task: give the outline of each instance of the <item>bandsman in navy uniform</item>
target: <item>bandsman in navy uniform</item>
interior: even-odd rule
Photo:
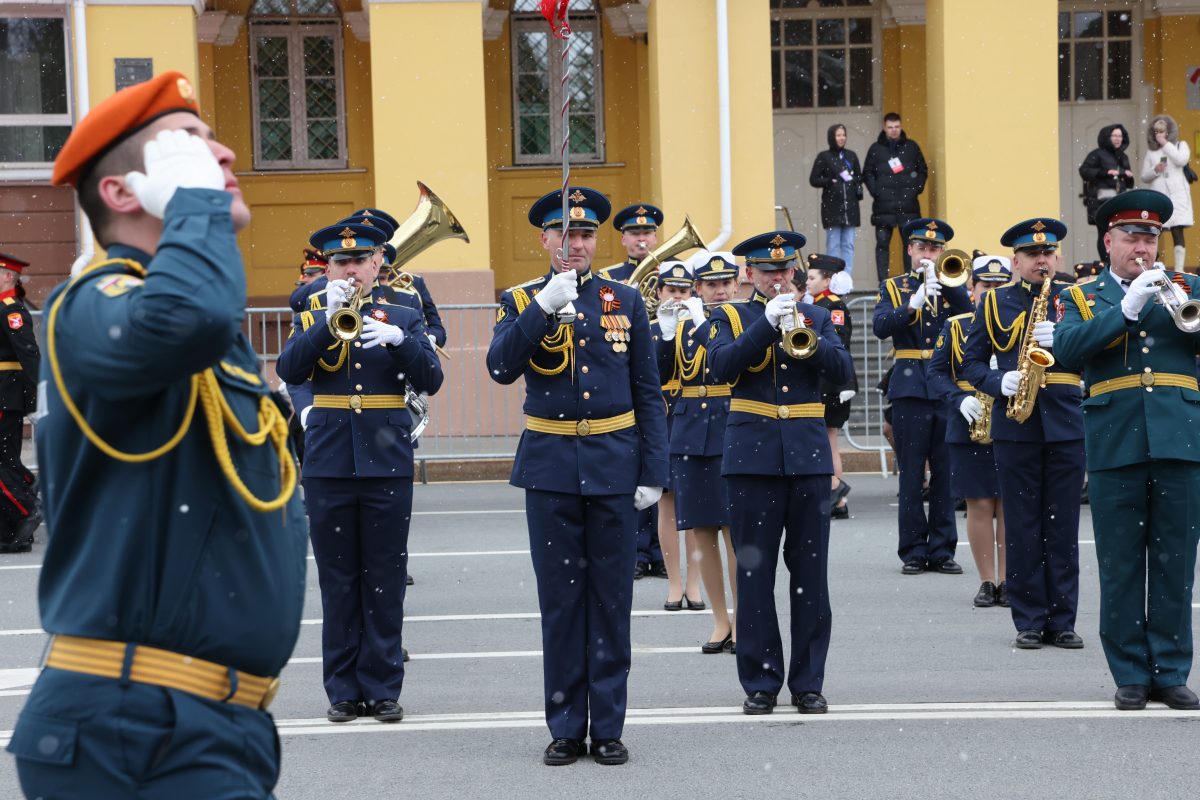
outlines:
[[[598,274],[615,281],[627,282],[638,265],[658,245],[658,229],[664,218],[663,212],[654,205],[643,203],[626,206],[612,217],[612,224],[621,234],[620,242],[627,254],[626,260],[621,263],[599,270]]]
[[[842,478],[842,462],[838,446],[839,433],[849,419],[851,401],[858,391],[857,377],[852,375],[851,380],[841,385],[821,381],[822,401],[825,405],[825,417],[834,468],[832,480],[831,519],[849,519],[849,511],[846,499],[852,488]],[[807,260],[807,272],[803,279],[804,285],[814,304],[828,311],[836,332],[848,352],[853,338],[853,322],[843,298],[831,290],[833,277],[845,271],[846,265],[843,259],[823,254],[812,253]]]
[[[1015,224],[1004,233],[1000,243],[1013,249],[1013,282],[986,294],[969,328],[963,351],[961,374],[971,386],[994,398],[991,420],[991,434],[1006,527],[1006,583],[1016,635],[1014,647],[1034,650],[1046,644],[1068,649],[1081,649],[1085,643],[1075,631],[1079,580],[1078,542],[1079,500],[1085,471],[1080,376],[1056,361],[1045,370],[1044,384],[1036,392],[1032,413],[1024,422],[1009,417],[1009,398],[1017,394],[1022,377],[1018,369],[1027,342],[1052,354],[1054,329],[1060,316],[1062,290],[1071,283],[1053,279],[1059,259],[1058,246],[1068,232],[1065,225],[1053,218],[1034,218]],[[1051,281],[1044,320],[1029,325],[1028,321],[1046,281]]]
[[[792,231],[773,231],[747,239],[734,248],[733,253],[744,257],[754,292],[749,300],[721,305],[712,311],[707,348],[712,380],[733,385],[725,437],[722,469],[729,491],[732,536],[740,573],[737,581],[738,675],[747,696],[742,707],[746,714],[771,714],[786,680],[792,703],[803,713],[823,713],[828,709],[823,693],[824,670],[832,626],[827,580],[830,489],[833,469],[820,396],[820,379],[843,385],[850,380],[854,368],[826,310],[794,301],[792,283],[805,237]],[[791,656],[785,663],[775,603],[775,580],[781,540],[789,582]],[[783,348],[782,330],[805,327],[814,341],[806,357],[798,357]]]
[[[1200,400],[1195,373],[1198,334],[1182,332],[1158,299],[1163,286],[1181,302],[1200,297],[1200,281],[1194,276],[1154,266],[1162,225],[1174,211],[1169,197],[1151,190],[1133,190],[1106,201],[1096,212],[1110,264],[1094,283],[1070,289],[1064,296],[1062,320],[1055,331],[1055,356],[1073,368],[1083,368],[1088,391],[1084,413],[1094,532],[1100,577],[1100,638],[1117,690],[1114,700],[1117,709],[1140,710],[1152,699],[1176,709],[1200,709],[1197,697],[1186,685],[1193,659],[1192,604],[1200,523],[1195,502],[1200,493]]]
[[[21,275],[29,263],[0,252],[0,313],[4,314],[4,336],[0,338],[0,553],[23,553],[32,550],[34,532],[41,519],[33,475],[22,463],[21,457],[24,418],[35,411],[40,355],[31,317],[23,302],[24,293],[20,283]]]
[[[391,302],[391,292],[378,284],[379,254],[388,233],[380,226],[340,222],[314,233],[309,242],[330,260],[323,308],[301,312],[279,359],[276,373],[290,385],[304,385],[311,393],[311,406],[300,411],[305,432],[304,490],[311,538],[321,588],[324,686],[330,703],[326,718],[334,722],[349,721],[366,712],[381,722],[400,721],[404,712],[399,703],[404,678],[402,632],[409,524],[412,504],[413,452],[410,440],[411,417],[406,408],[406,390],[435,394],[444,377],[419,309]],[[361,291],[361,336],[335,337],[329,319]]]
[[[317,251],[304,247],[304,260],[300,267],[300,276],[289,299],[289,305],[295,313],[299,313],[307,307],[309,295],[315,290],[310,288],[313,283],[324,276],[327,260],[325,256]]]
[[[952,496],[966,501],[968,541],[982,583],[972,602],[976,607],[1009,606],[1008,592],[1005,580],[1005,532],[998,477],[990,434],[978,441],[972,439],[971,430],[986,414],[989,428],[991,415],[979,393],[964,378],[962,362],[964,345],[973,314],[955,315],[948,319],[936,342],[928,373],[930,387],[946,405]],[[978,254],[973,261],[971,292],[973,302],[978,308],[985,293],[1010,282],[1011,262],[1007,257]]]
[[[297,638],[305,589],[305,532],[285,420],[271,400],[255,354],[242,330],[247,282],[235,236],[251,219],[233,170],[234,155],[201,119],[192,84],[179,72],[166,72],[103,100],[75,126],[55,162],[52,183],[73,186],[107,260],[88,267],[51,294],[46,317],[45,406],[39,409],[37,444],[49,538],[38,590],[43,624],[52,637],[42,671],[8,743],[27,797],[268,797],[280,772],[278,741],[268,708]]]
[[[587,752],[584,739],[590,734],[592,755],[601,764],[624,764],[629,754],[621,740],[627,703],[636,511],[654,504],[668,482],[667,443],[659,375],[644,302],[636,289],[591,273],[598,227],[610,214],[608,199],[593,189],[570,187],[568,237],[564,246],[561,191],[546,194],[531,207],[528,220],[541,231],[541,243],[551,260],[548,274],[503,292],[486,364],[493,379],[506,385],[524,377],[526,426],[517,450],[510,483],[525,490],[532,559],[537,580],[543,639],[546,719],[553,739],[542,758],[547,765],[568,765]]]
[[[898,551],[904,575],[916,575],[926,571],[961,575],[962,569],[954,559],[957,538],[949,476],[949,455],[946,443],[947,415],[943,404],[927,381],[927,370],[936,339],[949,317],[973,310],[965,287],[942,287],[932,267],[955,233],[945,221],[923,217],[908,223],[902,230],[913,271],[887,279],[881,284],[873,319],[874,334],[881,339],[891,338],[896,358],[887,393],[892,407],[892,427],[899,472]],[[929,466],[928,516],[923,506],[922,488],[927,462]]]
[[[1074,265],[1074,272],[1076,284],[1080,285],[1093,282],[1104,270],[1106,266],[1104,262],[1100,261],[1078,263]]]
[[[736,598],[736,563],[729,528],[728,496],[721,466],[731,391],[731,385],[714,380],[708,360],[709,311],[717,306],[734,300],[737,290],[738,266],[732,252],[705,252],[692,258],[695,296],[688,297],[674,315],[675,329],[660,344],[660,374],[678,382],[681,390],[669,416],[671,487],[674,498],[674,527],[693,533],[699,561],[689,563],[689,576],[697,566],[713,610],[713,630],[701,651],[707,655],[737,650],[732,614],[727,607],[720,541],[723,535],[730,558],[728,574]]]

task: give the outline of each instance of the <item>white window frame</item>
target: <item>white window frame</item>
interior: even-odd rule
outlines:
[[[312,18],[289,20],[282,18],[258,18],[250,21],[251,103],[254,150],[254,168],[261,171],[294,170],[311,171],[340,170],[348,167],[345,116],[345,95],[342,23],[340,18]],[[338,142],[338,157],[334,159],[313,159],[308,157],[308,149],[304,86],[303,39],[306,35],[327,35],[333,38],[334,52]],[[257,41],[261,38],[286,38],[288,42],[288,71],[293,159],[265,160],[262,155],[257,64]]]
[[[1059,44],[1069,44],[1068,83],[1070,95],[1066,100],[1059,100],[1059,104],[1084,104],[1137,102],[1138,98],[1139,84],[1138,68],[1142,58],[1141,47],[1143,20],[1140,7],[1129,0],[1096,0],[1092,3],[1085,0],[1060,0],[1057,12],[1071,14],[1071,35],[1066,38],[1057,38],[1057,13],[1056,18],[1056,54]],[[1079,99],[1075,96],[1075,47],[1079,44],[1088,44],[1098,42],[1104,43],[1105,69],[1101,84],[1103,96],[1099,98]],[[1124,11],[1130,14],[1131,33],[1129,37],[1115,37],[1107,35],[1107,19],[1102,22],[1106,34],[1099,37],[1081,38],[1075,36],[1073,15],[1077,13],[1098,12],[1104,17],[1112,11]],[[1128,97],[1111,99],[1108,95],[1108,85],[1107,44],[1113,41],[1130,43],[1130,91]]]
[[[853,105],[849,103],[849,52],[846,61],[847,73],[846,96],[847,104],[838,106],[818,106],[819,88],[816,84],[819,74],[817,66],[814,62],[813,81],[813,105],[809,107],[790,107],[783,105],[773,108],[774,114],[815,114],[828,113],[840,110],[855,111],[879,109],[882,92],[882,3],[873,0],[869,6],[845,6],[829,8],[770,8],[770,23],[775,26],[780,20],[797,19],[809,19],[814,23],[813,45],[790,48],[783,45],[770,47],[772,60],[781,59],[783,51],[791,49],[806,49],[814,51],[843,48],[848,51],[852,49],[867,49],[866,45],[846,43],[842,45],[821,45],[816,43],[816,25],[819,20],[830,19],[870,18],[872,39],[870,47],[872,59],[872,103],[865,105]],[[780,63],[781,76],[784,64]]]
[[[13,18],[58,18],[63,20],[64,54],[67,112],[62,114],[0,114],[0,126],[7,127],[40,126],[64,126],[73,127],[75,123],[74,82],[74,64],[71,44],[72,24],[65,5],[56,6],[24,4],[0,4],[0,17]],[[53,169],[52,162],[0,162],[0,181],[45,181],[50,179]]]
[[[510,55],[510,80],[513,122],[512,161],[515,166],[546,166],[561,163],[562,121],[562,80],[561,41],[553,36],[546,20],[537,14],[514,13],[511,17]],[[546,32],[549,38],[548,67],[550,134],[550,152],[546,154],[521,154],[520,149],[521,121],[517,91],[517,38],[523,32]],[[594,55],[592,79],[595,90],[596,107],[594,115],[596,135],[596,150],[590,153],[570,153],[572,162],[592,164],[604,163],[606,146],[603,68],[603,28],[599,3],[595,2],[593,10],[576,12],[569,17],[573,31],[586,30],[592,34]],[[579,66],[572,55],[571,71],[576,71]]]

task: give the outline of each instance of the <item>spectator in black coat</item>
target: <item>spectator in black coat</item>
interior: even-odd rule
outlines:
[[[861,225],[859,203],[862,198],[862,173],[856,152],[846,149],[847,129],[843,124],[835,124],[827,130],[829,149],[817,155],[810,174],[810,185],[821,190],[821,223],[826,233],[826,253],[844,262],[846,275],[852,275],[857,228]]]
[[[1083,198],[1087,211],[1088,224],[1096,225],[1095,210],[1107,199],[1134,188],[1134,175],[1126,150],[1129,145],[1128,130],[1120,123],[1103,127],[1097,135],[1098,147],[1090,152],[1077,170],[1084,182]],[[1106,230],[1097,224],[1098,235],[1097,246],[1100,259],[1106,262],[1108,255],[1103,242]]]
[[[907,137],[902,129],[900,115],[891,111],[884,117],[884,128],[869,149],[863,167],[863,179],[874,200],[871,220],[876,232],[876,262],[878,279],[882,283],[890,274],[889,254],[892,231],[921,216],[919,197],[923,191],[928,177],[928,169],[919,145]],[[909,256],[903,255],[905,272],[911,268]]]

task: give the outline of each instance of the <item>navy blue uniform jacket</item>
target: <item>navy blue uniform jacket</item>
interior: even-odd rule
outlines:
[[[958,381],[964,381],[961,357],[972,314],[961,314],[948,319],[937,339],[927,373],[927,381],[932,393],[945,404],[947,415],[947,442],[957,444],[971,444],[969,425],[958,409],[965,397],[974,396],[975,392],[966,390],[957,385]]]
[[[915,272],[886,279],[881,285],[873,318],[873,329],[877,339],[891,338],[893,346],[897,351],[904,350],[932,351],[937,337],[949,317],[973,311],[972,301],[964,287],[943,287],[937,306],[937,313],[931,315],[925,307],[914,314],[907,307],[913,292],[922,284],[922,277]],[[927,379],[928,358],[902,358],[897,356],[888,389],[888,399],[910,398],[936,400],[938,395],[929,387]]]
[[[686,387],[698,392],[698,387],[728,386],[714,379],[709,363],[708,344],[711,327],[707,320],[695,327],[689,318],[680,324],[672,341],[658,341],[660,373],[668,380],[679,379],[681,386],[680,395],[667,405],[671,416],[669,454],[709,457],[721,456],[723,452],[725,431],[729,409],[730,396],[685,397],[681,389]]]

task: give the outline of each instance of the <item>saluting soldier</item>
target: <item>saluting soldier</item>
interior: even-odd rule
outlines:
[[[526,426],[517,450],[510,483],[525,490],[532,559],[537,581],[543,641],[546,719],[553,739],[542,758],[546,765],[568,765],[587,752],[585,741],[590,732],[592,756],[601,764],[624,764],[629,753],[622,741],[631,653],[630,626],[635,548],[635,511],[652,506],[668,482],[665,418],[656,358],[643,299],[633,287],[592,274],[597,228],[610,214],[608,199],[592,188],[570,187],[568,235],[564,243],[562,191],[547,194],[530,207],[529,222],[542,231],[540,240],[551,261],[549,274],[503,292],[487,360],[490,376],[505,385],[524,377]]]
[[[1134,190],[1107,200],[1096,212],[1110,263],[1095,283],[1066,292],[1055,337],[1056,357],[1073,368],[1083,368],[1088,390],[1084,411],[1090,491],[1101,590],[1100,637],[1111,674],[1118,687],[1113,701],[1119,710],[1140,710],[1152,699],[1176,709],[1196,710],[1200,703],[1186,684],[1193,660],[1192,599],[1200,524],[1195,502],[1200,493],[1200,396],[1195,375],[1196,333],[1183,333],[1157,298],[1164,286],[1180,302],[1200,297],[1200,282],[1194,276],[1153,266],[1163,223],[1174,209],[1169,197],[1151,190]]]
[[[1009,606],[1007,583],[1005,579],[1005,532],[999,485],[990,432],[980,441],[972,440],[971,428],[986,416],[989,432],[991,415],[975,388],[965,380],[962,363],[964,345],[973,314],[950,316],[938,338],[928,371],[929,386],[945,403],[948,417],[947,434],[950,462],[952,496],[966,501],[968,541],[982,583],[973,600],[975,607]],[[1011,261],[1006,257],[980,254],[973,261],[971,296],[977,309],[986,293],[1010,281]]]
[[[947,416],[943,404],[927,381],[927,370],[936,339],[949,317],[972,311],[971,301],[964,287],[942,287],[933,266],[955,233],[945,221],[924,217],[907,223],[902,231],[913,270],[882,281],[872,322],[875,335],[880,339],[891,338],[895,352],[895,368],[891,374],[887,395],[891,402],[892,428],[899,469],[898,554],[903,563],[902,574],[916,575],[926,571],[961,575],[962,569],[954,559],[957,538],[949,476],[949,456],[946,441]],[[928,517],[921,498],[926,463],[929,467]]]
[[[613,215],[612,224],[621,234],[620,242],[627,254],[625,261],[597,271],[601,276],[614,280],[624,282],[629,280],[637,266],[658,245],[658,229],[664,218],[664,213],[656,206],[646,203],[640,203],[625,207]]]
[[[20,279],[28,262],[0,252],[0,311],[5,315],[4,336],[0,338],[0,553],[31,552],[35,530],[41,519],[33,476],[21,461],[22,437],[25,416],[35,411],[40,354],[30,314],[24,304]]]
[[[857,377],[852,374],[850,382],[840,385],[822,381],[821,390],[834,471],[832,478],[831,519],[849,519],[849,511],[846,499],[852,488],[842,479],[843,471],[841,457],[838,446],[839,433],[849,419],[852,398],[858,393]],[[842,273],[847,267],[843,259],[823,254],[811,253],[808,258],[804,285],[814,304],[828,311],[836,332],[848,352],[853,336],[853,322],[843,298],[832,291],[831,286],[834,276]]]
[[[825,713],[828,707],[822,692],[832,622],[827,577],[830,488],[833,469],[820,396],[820,379],[843,385],[851,378],[853,367],[826,310],[809,304],[796,304],[791,289],[804,236],[791,231],[774,231],[749,238],[734,248],[733,253],[746,258],[746,271],[755,288],[750,300],[721,305],[712,312],[707,347],[713,380],[733,385],[721,468],[728,484],[732,535],[740,573],[737,584],[738,674],[746,696],[742,708],[745,714],[770,714],[785,680],[799,713]],[[775,579],[781,539],[784,561],[790,574],[789,587],[791,656],[785,664],[775,602]],[[808,351],[790,351],[783,346],[782,331],[808,328]]]
[[[329,259],[324,307],[300,313],[277,364],[277,373],[286,383],[305,386],[311,393],[311,406],[300,411],[305,434],[304,489],[311,539],[320,582],[323,614],[322,640],[324,684],[330,704],[326,717],[333,722],[345,722],[367,713],[382,722],[400,721],[405,713],[399,701],[404,679],[402,632],[408,537],[412,502],[413,452],[410,440],[411,417],[406,409],[406,389],[435,394],[444,377],[419,309],[390,302],[390,291],[378,284],[378,253],[386,238],[384,227],[341,222],[313,233],[309,242]],[[331,317],[348,308],[360,314],[361,333],[335,335]],[[361,292],[361,306],[349,306],[354,293]]]
[[[1032,411],[1024,422],[1008,414],[1021,385],[1026,342],[1051,356],[1061,291],[1071,283],[1054,280],[1059,245],[1068,231],[1064,224],[1053,218],[1034,218],[1015,224],[1002,235],[1001,244],[1013,248],[1013,282],[986,294],[969,328],[963,351],[962,374],[971,386],[993,397],[991,433],[1006,527],[1006,583],[1016,635],[1014,647],[1035,650],[1046,644],[1068,649],[1081,649],[1085,643],[1075,631],[1079,578],[1078,544],[1079,500],[1085,470],[1080,385],[1080,376],[1056,361],[1045,368],[1044,385],[1034,391]],[[1051,281],[1046,301],[1046,319],[1029,323],[1047,281]]]
[[[233,170],[234,155],[201,119],[192,85],[180,72],[166,72],[101,101],[75,126],[55,162],[52,183],[76,187],[81,207],[108,257],[52,292],[46,318],[45,406],[38,425],[37,444],[49,538],[38,590],[43,626],[53,635],[42,671],[8,743],[27,797],[168,797],[269,796],[279,774],[278,738],[267,709],[297,638],[305,589],[304,522],[284,420],[271,400],[255,354],[242,330],[247,281],[235,236],[251,219]]]
[[[671,481],[676,529],[692,532],[700,560],[689,564],[689,575],[697,565],[713,612],[713,630],[701,650],[705,655],[736,651],[736,635],[726,600],[720,541],[723,535],[729,557],[729,581],[736,598],[736,562],[729,529],[728,495],[721,465],[731,391],[730,384],[715,380],[708,362],[709,310],[736,298],[738,266],[732,252],[703,252],[693,260],[695,296],[686,298],[677,312],[669,316],[676,321],[663,327],[664,336],[659,348],[661,374],[679,382],[680,396],[669,415]]]

